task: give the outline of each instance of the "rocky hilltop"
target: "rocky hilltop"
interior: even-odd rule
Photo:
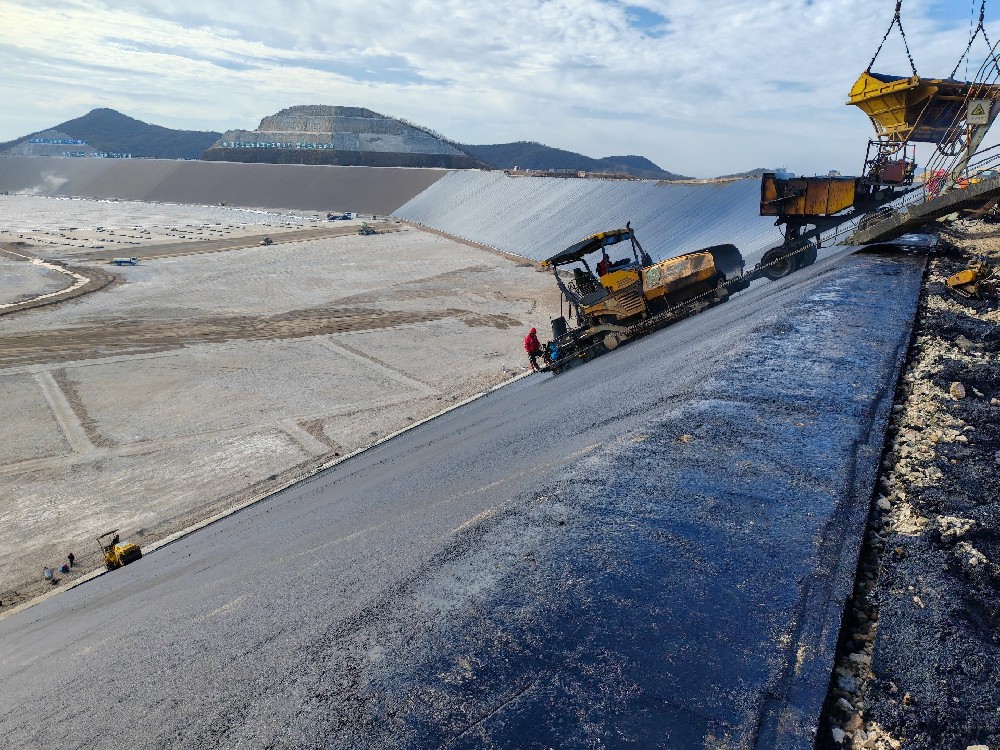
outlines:
[[[219,138],[219,132],[179,130],[149,124],[108,108],[99,108],[79,117],[5,143],[0,143],[0,153],[31,156],[92,156],[102,153],[168,159],[198,159],[207,147]],[[54,143],[50,141],[77,141],[77,143]]]
[[[422,167],[465,168],[485,166],[480,161],[437,134],[399,119],[388,117],[365,108],[321,105],[300,105],[284,109],[277,113],[263,118],[256,130],[229,130],[204,153],[204,159],[247,162]]]

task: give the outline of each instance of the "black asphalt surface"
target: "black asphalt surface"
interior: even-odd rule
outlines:
[[[0,736],[21,748],[213,747],[254,748],[506,747],[809,748],[829,679],[843,602],[850,591],[898,366],[908,344],[924,261],[904,256],[858,255],[828,259],[558,376],[532,376],[439,418],[108,575],[0,621]]]

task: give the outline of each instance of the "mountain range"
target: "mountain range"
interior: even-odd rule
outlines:
[[[662,169],[647,158],[635,155],[611,156],[598,159],[535,142],[519,141],[514,143],[482,145],[458,144],[460,148],[475,157],[498,168],[549,171],[567,170],[609,174],[621,174],[650,179],[673,180],[688,178]]]
[[[130,153],[134,157],[145,157],[169,159],[198,159],[221,137],[221,133],[210,131],[177,130],[142,122],[109,108],[99,108],[79,117],[5,143],[0,143],[0,153],[25,142],[30,138],[54,131],[84,141],[100,152]],[[480,145],[453,144],[481,161],[501,169],[519,169],[539,171],[580,171],[666,180],[686,179],[680,175],[664,170],[644,156],[631,155],[596,158],[534,142],[521,141],[512,143]]]

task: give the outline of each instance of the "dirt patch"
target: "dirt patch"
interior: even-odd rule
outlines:
[[[359,308],[321,308],[292,311],[269,317],[234,316],[181,321],[146,321],[110,320],[105,324],[0,336],[0,367],[152,353],[194,344],[215,343],[237,340],[292,339],[318,335],[391,328],[449,318],[458,318],[467,324],[505,328],[520,323],[509,316],[485,316],[458,309],[446,309],[415,311],[390,311]]]
[[[899,391],[855,591],[847,606],[835,672],[817,745],[820,750],[871,748],[882,750],[964,750],[972,746],[1000,747],[1000,465],[1000,311],[996,298],[965,299],[946,288],[944,281],[978,255],[1000,269],[1000,234],[984,222],[963,222],[943,233],[943,254],[932,260],[926,281],[913,345]]]
[[[76,288],[69,288],[63,293],[37,300],[26,300],[18,305],[7,308],[0,309],[0,315],[11,315],[38,308],[61,303],[108,288],[123,281],[119,275],[94,268],[82,268],[68,265],[64,263],[54,262],[67,270],[80,275],[88,279],[88,283]],[[24,257],[29,252],[20,242],[15,252],[5,252],[5,256],[15,260],[30,261],[32,257]],[[3,245],[8,243],[0,243],[0,250],[6,249]]]
[[[324,420],[320,419],[314,420],[306,420],[299,422],[299,425],[308,433],[322,443],[328,445],[334,452],[335,457],[341,455],[343,448],[331,442],[324,429]]]
[[[59,387],[80,423],[87,437],[97,447],[110,447],[115,444],[98,431],[96,422],[92,418],[79,394],[73,381],[68,378],[65,370],[52,370],[51,374],[53,379]]]
[[[507,315],[485,315],[469,313],[460,317],[463,323],[470,327],[492,327],[502,331],[513,327],[519,327],[523,325],[521,322]]]

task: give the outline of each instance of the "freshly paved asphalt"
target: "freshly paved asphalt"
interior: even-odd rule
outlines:
[[[463,407],[116,571],[0,622],[0,733],[11,746],[26,748],[293,747],[521,747],[809,748],[829,678],[843,602],[850,590],[898,365],[906,351],[923,265],[915,258],[863,255],[831,258],[780,282],[759,286],[711,310],[558,376],[533,376]]]

